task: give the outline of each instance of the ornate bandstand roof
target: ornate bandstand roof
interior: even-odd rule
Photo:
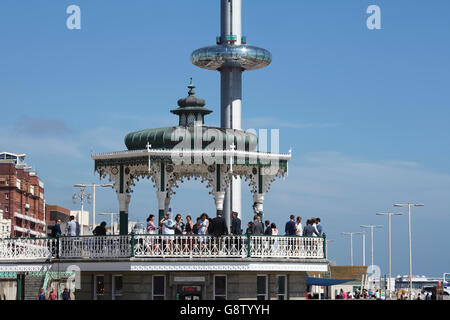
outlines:
[[[170,111],[179,117],[179,122],[178,126],[158,128],[152,128],[130,133],[125,138],[125,144],[128,150],[141,150],[146,149],[148,144],[155,149],[182,149],[190,148],[194,150],[205,149],[213,142],[215,149],[221,148],[225,150],[232,144],[239,146],[244,146],[243,150],[250,151],[256,151],[258,141],[256,135],[241,130],[233,129],[226,129],[208,126],[205,125],[204,116],[214,112],[204,107],[206,103],[204,99],[197,98],[194,91],[195,87],[190,79],[188,97],[178,100],[178,108]]]

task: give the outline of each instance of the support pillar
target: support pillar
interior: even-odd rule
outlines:
[[[220,192],[214,192],[214,199],[216,207],[216,212],[219,213],[219,212],[223,213],[224,203],[225,196],[225,192],[224,191],[222,192],[218,191]]]
[[[128,219],[129,205],[131,197],[131,195],[127,193],[118,193],[119,207],[119,221],[120,235],[127,235],[128,233]]]
[[[159,191],[158,189],[157,193],[158,205],[158,223],[164,218],[165,212],[165,207],[167,195],[167,191]]]
[[[167,215],[168,211],[170,205],[171,197],[170,198],[169,193],[168,191],[165,199],[164,212],[165,215],[166,213]]]
[[[263,206],[265,193],[257,193],[253,195],[254,207],[255,214],[256,214],[261,217],[261,221],[263,221]]]

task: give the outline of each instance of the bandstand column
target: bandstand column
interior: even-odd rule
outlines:
[[[261,217],[261,222],[263,219],[263,205],[265,193],[257,193],[253,195],[253,197],[255,213]]]
[[[214,192],[214,197],[216,208],[216,212],[219,213],[223,213],[224,203],[225,196],[225,192],[221,191],[223,192],[218,191],[220,192]]]
[[[120,235],[128,235],[128,221],[129,205],[131,197],[128,191],[127,182],[130,173],[128,168],[125,168],[124,165],[120,165],[120,169],[118,177],[118,182],[116,179],[116,189],[117,195],[119,202],[119,221]]]
[[[129,205],[131,197],[132,196],[128,193],[118,193],[117,195],[119,202],[119,214],[120,212],[119,219],[120,235],[127,235],[128,233],[128,219]]]
[[[263,221],[263,206],[265,193],[264,190],[264,177],[261,172],[262,170],[261,165],[258,169],[258,175],[256,176],[257,180],[257,186],[256,191],[253,196],[254,204],[254,208],[255,214],[259,215],[261,217],[261,221]]]
[[[159,191],[158,189],[157,193],[158,203],[158,214],[159,212],[158,219],[158,224],[164,217],[165,213],[166,201],[167,195],[167,191]]]

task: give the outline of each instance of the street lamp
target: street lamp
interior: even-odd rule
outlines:
[[[364,228],[370,228],[371,230],[371,268],[375,267],[374,266],[374,231],[373,233],[374,228],[383,228],[383,226],[381,225],[362,225],[359,227]],[[375,278],[374,280],[374,286],[375,284]]]
[[[408,207],[408,215],[409,235],[409,256],[410,262],[409,260],[410,268],[410,286],[409,295],[410,301],[412,298],[412,252],[411,233],[411,206],[419,207],[423,207],[425,205],[423,204],[414,204],[409,203],[405,204],[394,204],[395,207]]]
[[[371,230],[371,264],[373,267],[374,263],[374,234],[373,232],[374,228],[383,228],[383,226],[381,225],[362,225],[359,227],[364,228],[370,228]]]
[[[86,194],[85,187],[81,186],[79,186],[80,190],[79,192],[74,194],[72,198],[73,199],[73,203],[76,204],[78,202],[78,198],[80,200],[81,204],[81,211],[79,219],[80,227],[80,235],[83,235],[83,221],[84,205],[84,201],[87,200],[89,204],[91,200],[91,195],[87,193]]]
[[[391,293],[392,295],[391,286],[391,281],[392,277],[391,270],[391,217],[394,216],[402,215],[402,213],[393,213],[390,212],[386,213],[376,213],[376,215],[379,215],[388,216],[388,240],[389,268],[389,297],[391,300]]]
[[[111,223],[111,234],[114,235],[115,235],[114,228],[114,215],[118,215],[120,214],[116,212],[112,212],[110,213],[99,213],[99,215],[110,215]]]
[[[353,239],[352,241],[353,237],[353,234],[361,234],[361,232],[342,232],[342,235],[350,235],[350,254],[351,266],[353,266]]]
[[[366,236],[365,232],[361,232],[362,238],[362,254],[363,266],[367,265],[366,264],[366,257],[365,259],[366,255],[365,252],[366,248],[365,241],[365,236]]]
[[[95,184],[77,184],[73,186],[75,187],[82,188],[91,187],[93,188],[92,195],[92,203],[93,207],[92,210],[93,214],[92,227],[95,228],[96,226],[95,220],[95,216],[96,212],[95,213],[96,207],[96,187],[114,187],[114,185],[112,184],[99,184],[101,185]]]

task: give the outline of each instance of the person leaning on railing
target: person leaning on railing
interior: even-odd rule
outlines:
[[[93,230],[93,235],[98,236],[106,236],[106,222],[103,221],[103,222]]]

